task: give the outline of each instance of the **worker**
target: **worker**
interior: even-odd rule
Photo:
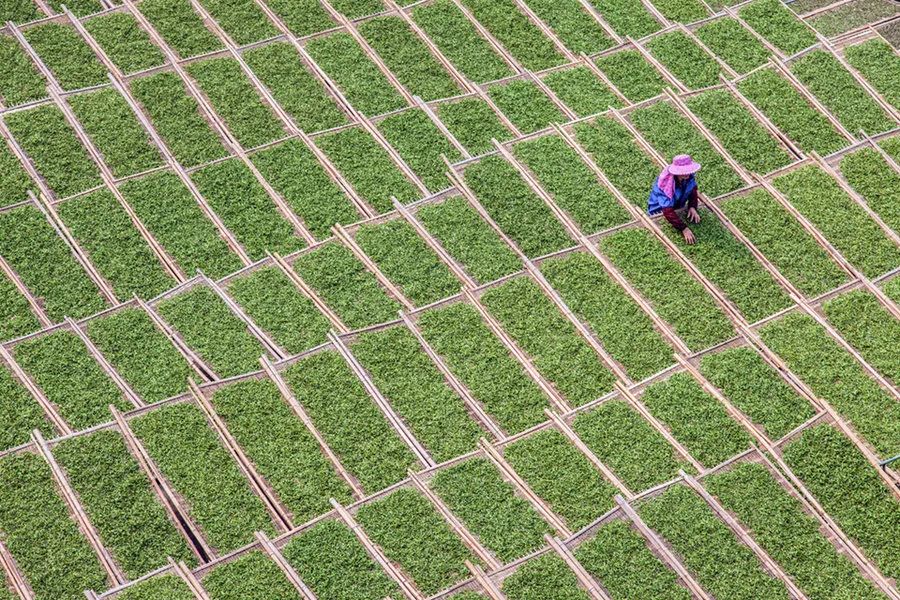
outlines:
[[[698,191],[695,175],[700,169],[701,165],[693,160],[690,155],[676,155],[672,163],[663,170],[653,184],[648,203],[648,214],[653,215],[661,213],[675,229],[681,232],[686,243],[690,245],[695,243],[696,239],[692,231],[682,220],[676,211],[687,206],[686,216],[689,223],[700,223],[700,216],[697,209],[698,203]]]

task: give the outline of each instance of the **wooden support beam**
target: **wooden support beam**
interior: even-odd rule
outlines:
[[[404,294],[401,289],[392,282],[381,270],[378,266],[364,251],[349,232],[340,224],[336,224],[330,229],[337,240],[342,243],[367,270],[372,273],[385,290],[407,310],[414,310],[415,306]]]
[[[806,88],[787,67],[784,62],[770,57],[769,64],[784,77],[807,102],[822,114],[837,131],[849,141],[853,142],[857,140],[850,131],[843,126],[840,122],[821,101]]]
[[[687,92],[691,89],[682,82],[653,56],[652,54],[637,41],[630,37],[626,37],[627,41],[632,45],[645,60],[655,68],[668,83],[677,89],[682,92]]]
[[[71,330],[85,346],[89,354],[123,395],[136,409],[146,405],[143,401],[100,351],[82,328],[71,318],[68,317],[64,320]]]
[[[418,219],[415,214],[406,207],[394,197],[392,197],[392,202],[395,209],[400,215],[415,231],[426,244],[448,268],[459,281],[462,285],[474,288],[478,286],[478,284],[442,245],[427,229]]]
[[[423,196],[428,196],[431,192],[415,172],[406,162],[397,150],[389,143],[385,137],[373,122],[363,113],[354,109],[357,123],[380,145],[403,175],[414,185]],[[413,98],[413,105],[415,102],[415,98]]]
[[[148,317],[157,329],[162,332],[191,367],[200,378],[206,381],[213,381],[220,378],[210,366],[194,351],[187,345],[176,330],[167,323],[154,309],[141,299],[135,295],[133,299],[139,307]]]
[[[762,124],[767,131],[783,144],[788,151],[793,154],[796,159],[801,160],[805,158],[805,153],[785,134],[754,104],[738,89],[734,82],[720,75],[720,80],[728,90],[751,114],[758,122]]]
[[[19,276],[3,257],[4,256],[0,255],[0,270],[12,283],[16,289],[27,301],[30,309],[37,319],[42,327],[49,327],[53,325],[53,322],[47,314],[39,301],[25,285]]]
[[[581,51],[580,55],[581,63],[587,68],[607,86],[619,100],[623,106],[629,106],[633,104],[618,88],[587,54]],[[587,3],[587,0],[581,0],[582,2]]]
[[[261,549],[278,567],[287,579],[304,600],[317,600],[317,598],[310,588],[305,583],[299,575],[265,533],[261,531],[256,531],[255,537]]]
[[[464,564],[475,580],[485,593],[490,600],[507,600],[500,587],[489,578],[481,567],[473,563],[467,559]]]
[[[46,396],[40,388],[21,367],[14,358],[11,352],[4,346],[0,343],[0,360],[6,363],[12,373],[21,383],[39,405],[47,418],[62,435],[69,435],[73,433],[72,429],[60,414],[57,408]]]
[[[432,108],[420,96],[415,96],[416,105],[431,121],[442,134],[460,154],[464,159],[468,159],[472,157],[468,150],[447,127]]]
[[[566,564],[575,575],[581,585],[592,600],[613,600],[606,592],[594,579],[560,539],[545,533],[544,538],[547,543]]]
[[[500,57],[516,73],[521,73],[525,71],[524,67],[518,62],[490,31],[476,19],[472,12],[458,0],[451,0],[457,9],[466,17],[476,30],[489,44]]]
[[[214,281],[198,270],[198,274],[202,281],[224,302],[226,306],[247,328],[251,335],[261,342],[264,348],[277,359],[285,359],[291,354],[285,350],[251,319],[249,315],[231,298],[223,288]]]
[[[294,286],[310,300],[322,314],[326,316],[334,329],[340,333],[346,333],[351,330],[342,322],[340,318],[321,298],[312,287],[308,285],[277,251],[276,253],[267,253],[269,257],[273,262],[294,285]]]
[[[21,600],[35,600],[34,594],[12,555],[1,539],[0,541],[0,565],[6,573],[7,577],[13,588]]]
[[[176,562],[169,556],[169,563],[175,575],[181,579],[187,586],[194,597],[198,600],[211,600],[211,598],[202,585],[186,564],[182,561]]]

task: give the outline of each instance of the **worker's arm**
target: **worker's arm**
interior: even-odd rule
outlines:
[[[687,207],[687,214],[688,220],[692,223],[699,223],[701,219],[698,210],[698,192],[697,187],[694,187],[688,200]]]

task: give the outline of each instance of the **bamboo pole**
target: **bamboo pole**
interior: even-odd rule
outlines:
[[[469,9],[459,0],[451,0],[456,8],[464,15],[473,26],[481,37],[485,39],[494,50],[514,72],[521,73],[525,71],[524,67],[513,57],[510,53],[488,29],[478,21]]]
[[[0,541],[0,564],[6,572],[8,578],[14,590],[21,600],[35,600],[34,594],[12,555],[1,539]]]
[[[604,30],[607,35],[614,41],[616,45],[622,45],[625,41],[606,20],[596,7],[587,0],[579,0],[583,10],[591,16]]]
[[[581,63],[587,68],[607,86],[625,107],[633,104],[618,88],[609,78],[586,53],[582,52],[580,55]],[[587,0],[580,0],[583,2],[587,2]]]
[[[683,92],[687,92],[691,89],[683,83],[663,65],[645,48],[637,41],[630,37],[626,37],[627,40],[649,64],[655,68],[669,84]]]
[[[569,549],[558,538],[545,533],[544,538],[547,543],[566,564],[575,575],[581,585],[586,591],[589,597],[593,600],[612,600],[610,596],[606,592],[594,579],[581,564]]]
[[[137,394],[100,351],[82,328],[71,318],[68,317],[64,320],[71,330],[85,346],[89,354],[119,390],[122,395],[137,409],[146,405]]]
[[[0,254],[0,270],[13,284],[16,289],[27,301],[32,313],[33,313],[42,327],[49,327],[53,325],[53,321],[49,317],[38,300],[25,285],[17,273],[12,268],[4,258]]]
[[[537,27],[542,34],[549,39],[557,51],[569,62],[574,62],[576,59],[575,55],[563,42],[552,28],[548,25],[522,0],[513,0],[516,6],[526,17],[533,25]]]
[[[402,157],[398,151],[394,149],[381,132],[363,112],[354,109],[356,121],[382,148],[387,153],[391,160],[399,170],[418,190],[424,196],[428,196],[430,191],[421,179]],[[411,104],[415,104],[414,96]]]
[[[40,406],[48,419],[59,432],[64,435],[71,435],[73,431],[66,421],[61,416],[57,408],[46,396],[40,388],[20,366],[6,347],[0,344],[0,360],[6,363],[12,373],[22,384]]]
[[[563,114],[569,121],[578,119],[577,113],[565,104],[549,86],[539,77],[535,75],[532,71],[528,70],[525,74],[527,79],[531,81]]]
[[[769,59],[769,64],[785,78],[806,101],[823,115],[836,130],[850,142],[856,141],[856,139],[850,131],[843,126],[840,122],[796,77],[786,66],[784,62],[774,59]]]
[[[261,342],[264,348],[269,352],[277,359],[282,359],[287,357],[291,354],[285,350],[251,319],[249,315],[229,296],[225,290],[214,281],[198,270],[198,274],[203,282],[219,297],[226,306],[247,328],[251,335]]]
[[[447,127],[431,107],[419,96],[415,96],[416,105],[431,121],[441,133],[464,159],[468,159],[472,157],[467,149]]]
[[[183,561],[176,562],[169,556],[169,562],[170,566],[174,572],[187,586],[194,597],[198,600],[212,600],[200,582]]]
[[[464,563],[466,567],[472,575],[474,579],[491,600],[507,600],[506,597],[497,585],[489,578],[481,567],[473,563],[467,559]]]
[[[159,314],[145,302],[135,295],[134,300],[138,305],[141,310],[145,313],[159,331],[163,333],[194,371],[200,377],[206,381],[213,381],[220,378],[210,366],[195,352],[187,345],[176,330],[165,322]]]
[[[312,287],[308,285],[290,265],[286,261],[279,253],[267,253],[269,257],[273,262],[281,271],[294,285],[297,289],[311,301],[322,314],[326,316],[334,329],[340,333],[346,333],[351,330],[344,324],[340,318],[321,298]]]
[[[262,550],[278,567],[287,579],[304,600],[317,600],[317,598],[310,588],[305,583],[296,571],[285,558],[264,532],[256,531],[255,537]]]

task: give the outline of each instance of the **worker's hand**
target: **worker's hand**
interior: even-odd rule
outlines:
[[[693,245],[696,240],[695,236],[689,228],[684,228],[682,232],[685,242],[689,245]]]
[[[687,216],[688,220],[692,223],[700,223],[701,218],[697,209],[693,208],[689,208],[687,212]]]

